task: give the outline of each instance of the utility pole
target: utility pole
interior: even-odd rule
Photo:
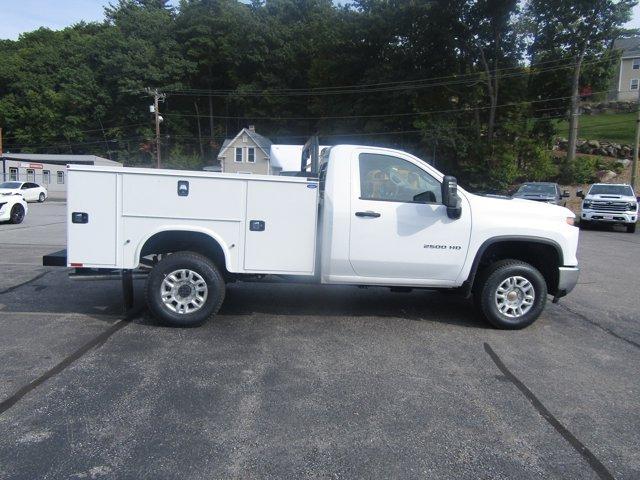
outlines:
[[[0,128],[0,157],[2,157],[3,153],[3,142],[2,133],[3,131],[1,126]]]
[[[156,155],[157,169],[161,168],[161,151],[160,128],[160,123],[164,120],[160,114],[159,109],[159,102],[162,101],[163,103],[166,98],[166,94],[159,93],[157,89],[153,89],[147,88],[147,93],[154,97],[154,105],[150,109],[151,113],[154,113],[155,117],[156,145]]]
[[[640,145],[640,95],[639,93],[637,103],[636,127],[635,136],[635,143],[634,147],[632,163],[631,168],[631,185],[636,193],[637,168],[638,160]]]

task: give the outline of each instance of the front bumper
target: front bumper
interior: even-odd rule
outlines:
[[[618,212],[600,212],[593,210],[583,210],[581,214],[581,219],[586,221],[595,222],[620,223],[636,223],[638,216],[638,211]]]
[[[579,267],[558,267],[558,285],[556,293],[554,297],[554,302],[571,292],[577,284],[579,275]]]

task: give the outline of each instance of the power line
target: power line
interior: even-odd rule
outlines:
[[[465,78],[463,74],[454,80],[417,84],[401,84],[368,88],[355,86],[351,87],[324,87],[315,89],[305,89],[243,90],[202,90],[186,88],[182,89],[164,89],[167,93],[174,96],[225,97],[229,96],[250,97],[281,97],[314,96],[371,93],[402,91],[411,91],[426,88],[442,86],[463,85],[479,81],[486,75],[485,71],[467,75],[472,75],[478,78]],[[563,65],[539,69],[533,73],[525,67],[520,68],[527,70],[504,74],[499,78],[515,78],[523,76],[529,76],[533,74],[545,73],[570,68],[574,65],[564,63]],[[595,64],[602,60],[600,59],[582,63],[584,65]]]
[[[138,126],[144,126],[149,124],[147,123],[139,123],[135,124],[122,125],[112,126],[96,129],[76,131],[73,132],[74,134],[79,133],[88,133],[97,132],[105,130],[109,130],[119,128],[126,128]],[[18,138],[20,135],[14,134],[7,136],[6,134],[4,138]]]
[[[354,115],[334,116],[293,117],[265,117],[248,115],[240,116],[224,116],[214,115],[213,118],[221,119],[244,120],[280,120],[284,121],[305,120],[345,119],[385,118],[391,117],[414,116],[433,114],[453,113],[481,111],[490,109],[490,106],[483,106],[479,107],[472,107],[453,109],[433,110],[387,114]],[[505,107],[536,103],[543,103],[568,99],[572,96],[561,97],[513,102],[497,105],[496,108],[501,108]],[[190,118],[209,118],[209,115],[200,115],[177,113],[164,113],[168,117],[172,116]],[[593,94],[609,93],[610,89],[604,91],[594,92]]]

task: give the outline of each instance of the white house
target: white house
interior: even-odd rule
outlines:
[[[638,94],[640,87],[640,37],[633,37],[629,38],[619,38],[614,41],[613,50],[621,50],[621,58],[617,68],[616,74],[613,80],[612,91],[610,95],[610,99],[621,101],[633,101],[638,99]]]
[[[267,175],[279,173],[272,168],[269,154],[272,143],[271,140],[255,132],[255,128],[252,125],[247,128],[243,128],[233,139],[226,139],[223,143],[222,147],[217,157],[223,173],[230,173],[265,174]]]

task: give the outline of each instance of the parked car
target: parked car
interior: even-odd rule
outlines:
[[[0,194],[9,193],[21,193],[26,201],[37,201],[41,203],[44,202],[48,195],[47,189],[36,183],[30,182],[9,181],[0,184]]]
[[[16,224],[22,223],[28,211],[27,203],[24,198],[20,193],[0,193],[0,222],[8,222]]]
[[[526,182],[520,186],[513,196],[515,198],[519,198],[565,206],[567,203],[563,200],[569,197],[569,192],[565,190],[562,193],[559,186],[557,183],[545,182]]]
[[[268,176],[151,169],[70,165],[68,172],[67,251],[45,256],[42,263],[76,268],[75,274],[93,275],[121,270],[126,304],[130,304],[132,270],[148,265],[146,299],[151,312],[164,323],[177,326],[199,325],[217,312],[225,298],[226,282],[287,279],[310,283],[383,286],[395,289],[440,289],[474,296],[480,313],[497,328],[516,329],[532,324],[543,311],[549,293],[556,301],[575,287],[579,272],[576,254],[579,230],[573,226],[575,215],[566,208],[548,204],[478,196],[458,187],[455,177],[446,176],[418,158],[401,151],[377,147],[340,145],[311,154],[310,169],[306,157],[298,158],[303,176]]]
[[[631,186],[627,184],[610,184],[596,183],[591,186],[586,194],[581,190],[577,190],[577,196],[583,198],[581,215],[580,216],[580,224],[581,228],[588,228],[591,224],[602,223],[612,224],[616,223],[626,225],[627,232],[634,233],[636,228],[636,224],[638,217],[638,200]]]

